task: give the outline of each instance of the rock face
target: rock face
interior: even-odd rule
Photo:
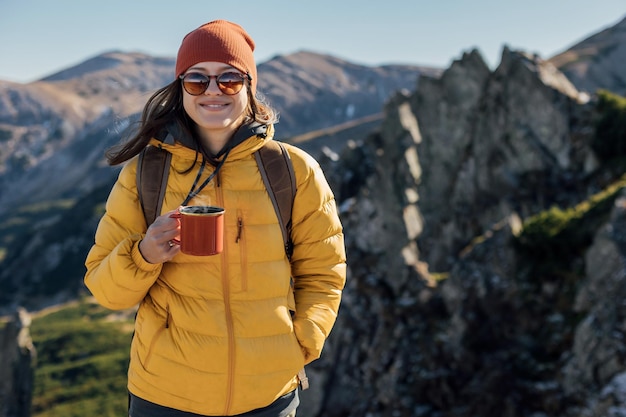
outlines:
[[[563,368],[563,387],[566,394],[573,396],[584,396],[592,386],[598,392],[588,400],[589,415],[594,416],[610,415],[612,409],[626,410],[626,398],[624,388],[626,373],[625,364],[626,358],[624,341],[626,337],[626,306],[624,302],[626,298],[626,259],[626,194],[616,200],[609,222],[599,229],[594,237],[593,244],[585,254],[585,269],[587,278],[577,293],[573,310],[584,315],[574,334],[571,352]]]
[[[0,330],[0,375],[0,417],[30,417],[30,412],[34,383],[34,370],[36,363],[36,350],[32,342],[29,331],[31,320],[30,315],[23,309],[18,309],[10,322],[5,325],[4,329]]]
[[[625,412],[624,381],[626,377],[623,296],[625,280],[623,251],[626,231],[624,199],[617,199],[610,218],[599,218],[581,227],[590,237],[574,254],[564,254],[553,248],[558,268],[549,271],[537,269],[538,261],[520,251],[517,241],[525,219],[554,207],[573,207],[618,177],[599,165],[590,147],[593,106],[550,62],[505,48],[500,66],[491,73],[476,50],[465,54],[438,78],[422,77],[414,94],[398,94],[388,102],[381,128],[339,155],[328,154],[323,163],[340,202],[349,260],[348,282],[338,321],[320,362],[312,365],[325,394],[314,406],[303,393],[305,416],[599,416]]]
[[[513,211],[525,217],[556,204],[567,204],[566,194],[556,189],[565,186],[573,186],[593,168],[593,155],[576,141],[580,131],[589,127],[578,92],[566,78],[548,62],[504,49],[500,66],[491,74],[479,55],[474,51],[453,64],[440,79],[424,79],[411,102],[420,126],[422,140],[418,151],[423,173],[419,186],[420,206],[426,226],[420,241],[422,258],[435,271],[447,271],[450,265],[447,257],[456,253],[470,240]]]

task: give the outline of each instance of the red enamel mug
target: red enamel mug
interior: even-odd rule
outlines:
[[[180,219],[180,235],[179,239],[174,239],[172,242],[181,246],[181,252],[191,255],[200,256],[207,256],[221,253],[223,249],[224,229],[224,208],[212,206],[184,206],[179,208],[178,212],[171,215],[171,217]]]

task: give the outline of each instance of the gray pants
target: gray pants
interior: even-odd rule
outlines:
[[[284,417],[296,417],[296,412],[294,409],[294,411],[286,416]],[[131,416],[130,415],[129,413],[129,416],[130,417],[133,417]]]
[[[284,417],[296,417],[296,410],[294,410],[294,411]],[[130,415],[129,413],[129,417],[133,417]]]

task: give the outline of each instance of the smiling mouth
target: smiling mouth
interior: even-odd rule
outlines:
[[[224,104],[205,103],[207,104],[200,104],[200,106],[204,108],[215,109],[220,109],[225,107],[229,104],[223,103]]]

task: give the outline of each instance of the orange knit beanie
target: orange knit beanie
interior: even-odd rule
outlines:
[[[252,93],[256,93],[257,75],[255,62],[253,54],[255,43],[242,27],[234,23],[224,20],[216,20],[207,23],[187,34],[184,38],[178,52],[175,69],[177,77],[184,73],[188,68],[200,62],[212,61],[225,63],[237,69],[245,74],[249,74],[251,78],[250,86]]]

